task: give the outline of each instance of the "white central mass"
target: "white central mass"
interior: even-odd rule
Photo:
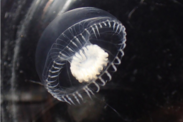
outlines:
[[[89,45],[85,47],[84,47],[77,52],[73,57],[70,66],[71,64],[70,69],[72,74],[80,83],[84,82],[88,82],[88,81],[97,79],[97,75],[101,74],[100,73],[107,64],[108,62],[108,53],[103,50],[103,49],[96,45]]]

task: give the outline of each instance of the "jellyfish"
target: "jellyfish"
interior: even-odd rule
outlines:
[[[60,101],[65,102],[69,104],[81,104],[84,100],[85,95],[91,98],[108,82],[112,80],[112,74],[117,71],[117,66],[121,64],[121,60],[124,55],[124,49],[126,45],[126,34],[124,25],[112,15],[105,11],[97,8],[91,7],[83,7],[68,11],[63,14],[56,17],[47,27],[44,31],[37,45],[36,54],[36,68],[41,82],[52,96]]]

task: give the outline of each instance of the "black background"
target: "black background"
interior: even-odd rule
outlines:
[[[93,108],[99,108],[102,112],[96,117],[89,119],[93,111],[89,107],[89,113],[85,112],[86,116],[80,121],[100,121],[141,122],[183,122],[183,2],[180,0],[98,0],[78,0],[69,5],[68,10],[86,6],[99,8],[107,11],[120,20],[126,28],[127,36],[127,45],[124,51],[125,55],[122,60],[122,64],[118,67],[118,71],[114,73],[112,82],[107,85],[105,89],[101,90],[99,99],[106,99],[103,101],[96,101],[99,103],[101,102],[100,107],[94,104]],[[59,5],[55,6],[55,11],[51,14],[44,12],[46,5],[50,5],[47,0],[43,0],[37,4],[33,1],[29,0],[5,0],[1,2],[2,6],[1,17],[1,82],[2,97],[1,102],[2,109],[1,120],[4,122],[27,122],[32,121],[55,122],[60,121],[73,122],[78,120],[74,119],[74,115],[69,112],[69,106],[65,103],[59,102],[51,97],[42,86],[35,84],[29,81],[39,81],[35,68],[35,51],[37,43],[42,33],[46,27],[55,17],[59,11]],[[84,104],[78,111],[83,110]],[[34,2],[34,9],[30,9]],[[103,102],[109,104],[104,107]],[[79,108],[70,107],[74,110]],[[32,10],[32,14],[27,14]]]

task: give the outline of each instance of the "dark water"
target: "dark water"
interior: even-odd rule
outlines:
[[[54,122],[97,122],[101,121],[106,122],[116,121],[123,122],[183,122],[183,33],[183,2],[180,0],[151,0],[147,1],[143,0],[85,0],[73,1],[57,0],[53,1],[41,0],[21,0],[17,1],[9,0],[5,0],[1,2],[2,6],[1,19],[1,77],[1,118],[2,122]],[[80,106],[70,106],[65,103],[59,102],[48,93],[43,86],[30,82],[33,81],[39,81],[35,66],[35,51],[37,43],[42,33],[47,26],[58,14],[68,10],[80,7],[86,7],[86,6],[99,8],[107,11],[120,20],[126,28],[127,35],[127,39],[125,51],[125,55],[122,60],[122,64],[118,67],[118,71],[113,76],[113,80],[103,89],[96,96],[93,101],[86,98],[87,103]]]

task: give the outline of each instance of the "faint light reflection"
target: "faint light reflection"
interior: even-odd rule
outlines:
[[[62,10],[57,14],[60,14],[66,11],[70,5],[72,1],[73,0],[66,0],[66,2],[63,7]]]
[[[54,13],[56,12],[54,11],[58,11],[56,13],[58,12],[57,16],[58,15],[59,15],[66,11],[67,9],[68,11],[68,9],[71,4],[73,0],[49,0],[46,4],[43,10],[43,13],[42,18],[44,18],[46,14],[48,16]]]
[[[54,0],[49,0],[43,10],[43,15],[45,13],[50,5],[53,1]]]

